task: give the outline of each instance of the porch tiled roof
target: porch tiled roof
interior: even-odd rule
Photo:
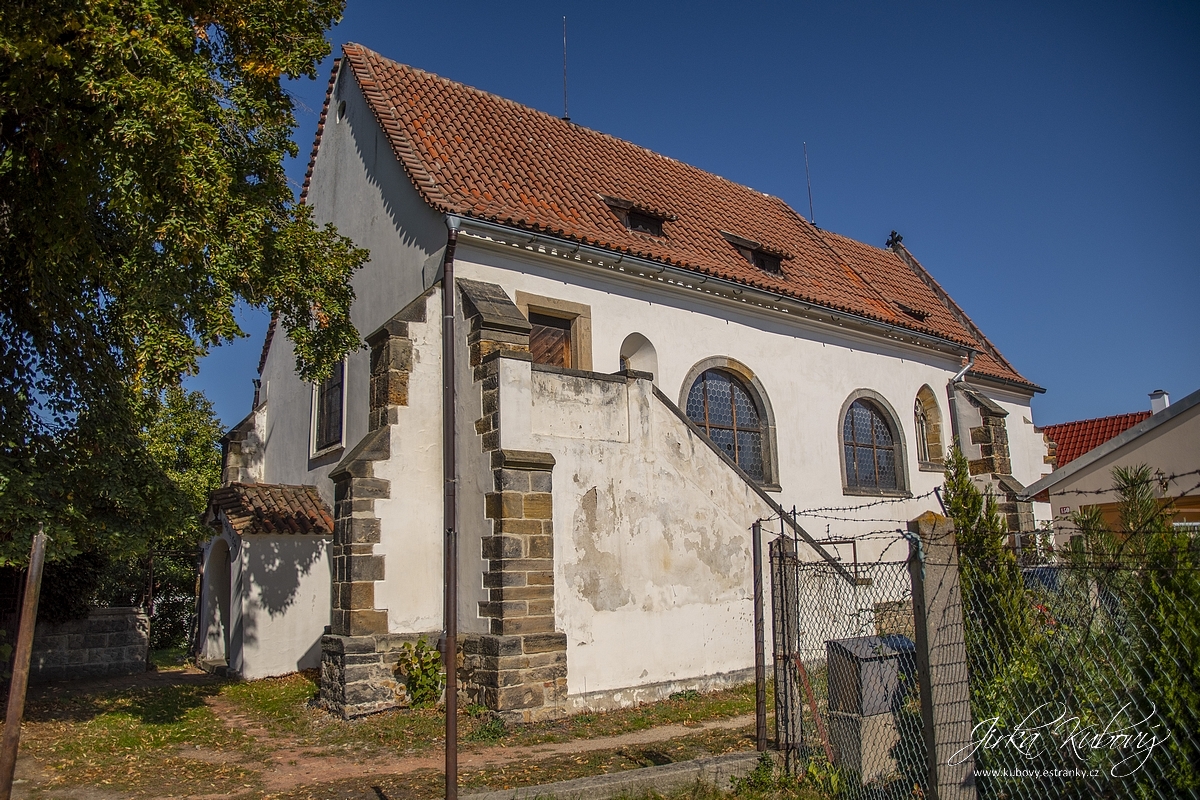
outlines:
[[[427,203],[438,210],[550,234],[752,286],[810,303],[942,338],[981,351],[973,372],[1033,387],[999,353],[957,307],[951,308],[919,273],[892,250],[873,247],[816,228],[779,198],[770,196],[622,140],[478,90],[390,60],[360,45],[346,44],[340,68],[350,67],[396,156]],[[614,199],[663,219],[661,237],[628,230],[611,207]],[[778,274],[755,267],[742,256],[724,233],[761,243],[763,250],[784,255]]]
[[[1056,444],[1056,468],[1060,468],[1146,419],[1152,414],[1148,410],[1126,414],[1050,425],[1043,428],[1044,435]]]
[[[333,517],[315,487],[304,485],[289,485],[232,483],[211,493],[207,521],[213,525],[219,512],[224,513],[234,531],[240,535],[253,534],[303,534],[327,536],[333,533]]]

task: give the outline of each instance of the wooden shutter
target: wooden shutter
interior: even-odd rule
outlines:
[[[567,368],[571,367],[571,320],[534,313],[529,313],[529,320],[532,328],[530,336],[530,346],[533,363],[543,364]]]

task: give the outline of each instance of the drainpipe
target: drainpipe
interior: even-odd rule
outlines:
[[[958,408],[956,396],[956,386],[964,377],[969,370],[974,366],[976,354],[975,349],[967,350],[968,354],[967,364],[948,381],[947,390],[953,438],[958,441],[961,448]]]
[[[447,216],[448,237],[443,262],[442,329],[443,405],[442,410],[444,502],[444,609],[443,663],[446,674],[445,707],[445,800],[457,800],[457,605],[458,601],[456,491],[455,305],[454,258],[460,223],[457,217]]]

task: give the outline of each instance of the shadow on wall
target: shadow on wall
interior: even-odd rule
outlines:
[[[656,351],[653,345],[644,335],[635,332],[628,335],[624,340],[620,348],[621,370],[629,369],[654,374],[657,384],[658,368],[658,361]]]
[[[246,564],[250,590],[257,601],[257,605],[271,617],[281,616],[300,599],[300,590],[304,580],[322,560],[329,543],[325,538],[296,536],[287,538],[254,537],[254,541],[246,541],[249,545]],[[243,618],[242,640],[247,643],[257,643],[257,621],[254,613],[248,613]],[[318,576],[322,586],[330,586],[330,575]]]
[[[338,79],[344,86],[343,90],[360,94],[359,102],[347,109],[344,104],[330,109],[330,124],[349,124],[355,149],[365,174],[367,183],[377,188],[381,199],[402,244],[419,249],[428,255],[438,253],[445,244],[445,230],[438,216],[423,202],[400,165],[393,157],[385,135],[371,114],[352,75],[349,66],[343,62]],[[424,231],[413,230],[419,226],[412,221],[424,216],[430,227]],[[422,285],[417,291],[431,285],[436,276],[429,274],[422,276]],[[429,240],[422,241],[421,233],[429,234]]]

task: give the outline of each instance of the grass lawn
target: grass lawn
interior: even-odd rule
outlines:
[[[28,703],[22,739],[22,758],[32,758],[44,777],[31,785],[30,798],[71,791],[71,787],[100,787],[138,798],[206,795],[247,798],[415,798],[440,796],[443,714],[436,708],[390,711],[351,721],[334,718],[315,706],[316,672],[248,682],[225,680],[183,669],[174,653],[157,654],[160,672],[113,687],[81,692],[69,686],[34,691]],[[658,703],[603,713],[585,713],[554,722],[507,726],[480,707],[465,708],[459,721],[462,789],[510,788],[752,749],[752,724],[704,728],[705,723],[754,713],[753,685],[706,694],[687,692]],[[691,796],[712,800],[718,797],[818,797],[777,783],[741,787],[737,794],[694,786]],[[664,741],[611,746],[581,743],[577,752],[569,743],[643,731],[670,725],[684,726]],[[499,754],[497,764],[469,763],[471,753]]]

